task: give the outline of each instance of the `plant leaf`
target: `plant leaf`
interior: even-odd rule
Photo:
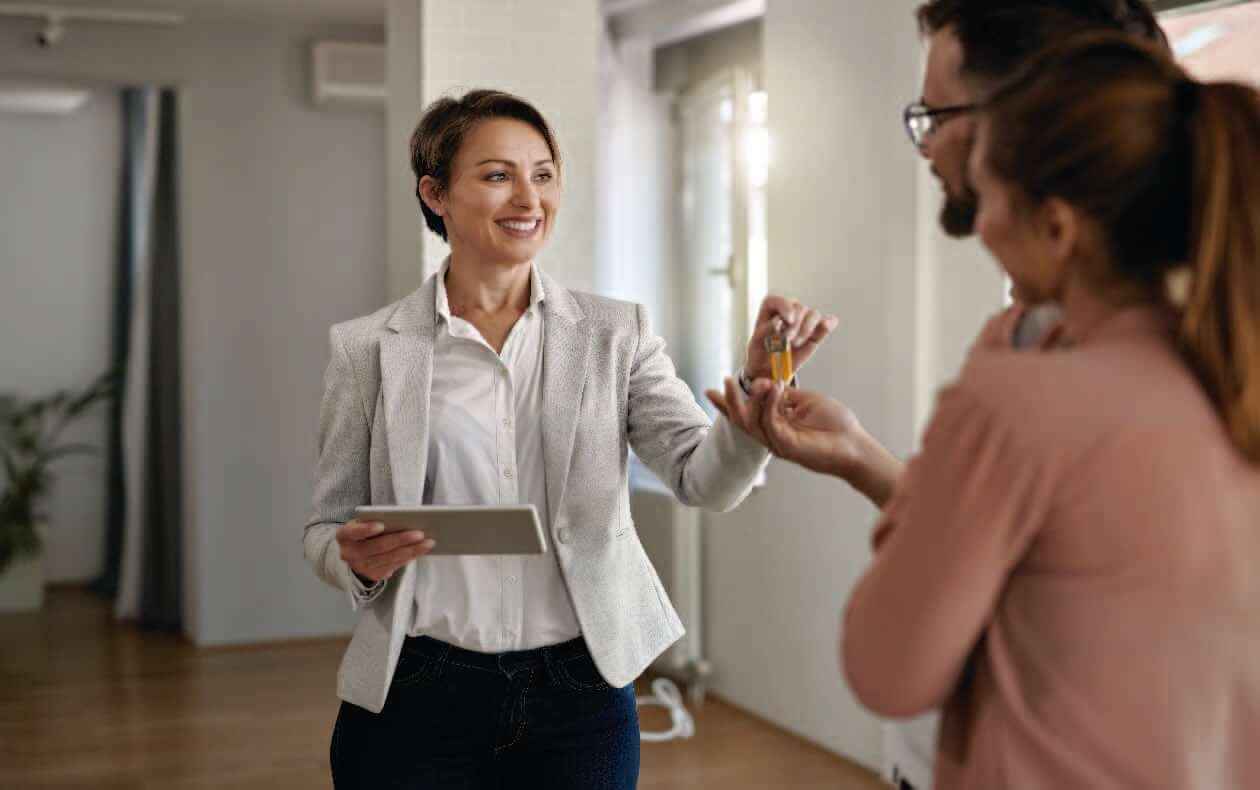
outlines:
[[[16,460],[7,448],[0,447],[0,455],[3,459],[6,474],[11,484],[16,484],[20,477],[20,471]]]

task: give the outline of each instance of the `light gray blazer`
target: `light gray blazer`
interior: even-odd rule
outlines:
[[[732,509],[746,496],[769,457],[766,451],[722,418],[712,427],[665,352],[664,342],[649,331],[644,307],[567,289],[544,274],[543,441],[551,539],[585,638],[602,676],[616,688],[630,683],[685,631],[642,547],[629,512],[628,446],[687,504],[718,510]],[[312,513],[304,530],[304,554],[321,580],[348,592],[357,585],[348,566],[341,558],[334,534],[360,504],[420,504],[426,471],[430,385],[437,323],[434,274],[413,294],[368,316],[331,327],[331,359],[325,377]],[[383,708],[408,627],[417,573],[424,573],[423,557],[391,576],[383,592],[359,608],[359,619],[337,676],[339,698],[376,713]]]

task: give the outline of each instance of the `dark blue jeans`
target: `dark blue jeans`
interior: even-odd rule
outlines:
[[[494,654],[475,653],[426,637],[406,639],[384,710],[378,715],[343,701],[333,732],[329,755],[335,789],[390,788],[461,790],[512,788],[545,788],[549,790],[632,790],[637,783],[640,754],[639,725],[633,685],[615,690],[602,679],[582,639],[535,650]]]

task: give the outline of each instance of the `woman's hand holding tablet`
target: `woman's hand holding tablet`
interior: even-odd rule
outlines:
[[[435,541],[420,530],[387,531],[385,524],[376,521],[355,519],[337,528],[336,537],[342,558],[365,583],[372,584],[388,578],[401,567],[415,559],[429,554],[435,546]]]

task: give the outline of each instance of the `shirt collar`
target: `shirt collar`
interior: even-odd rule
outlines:
[[[450,266],[450,255],[444,259],[436,280],[435,306],[437,317],[449,323],[451,316],[447,291],[445,284],[445,278]],[[545,295],[541,277],[537,265],[531,262],[530,267],[530,281],[531,285],[530,300],[530,306],[527,312],[533,312],[544,300]]]

